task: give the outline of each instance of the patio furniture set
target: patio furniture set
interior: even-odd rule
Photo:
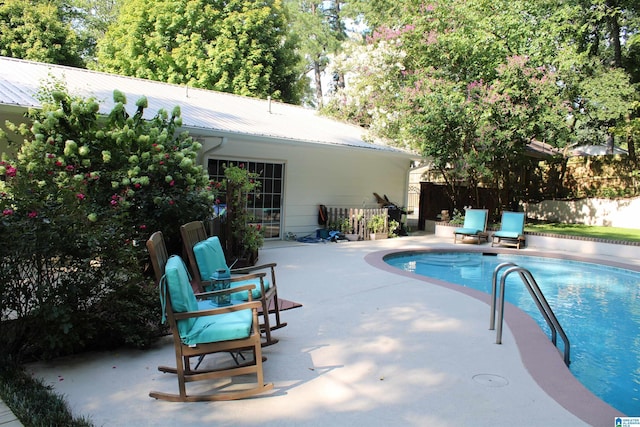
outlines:
[[[155,391],[150,392],[150,397],[171,401],[208,401],[241,399],[268,391],[273,389],[273,383],[264,383],[262,347],[275,344],[279,341],[271,336],[271,331],[287,325],[280,320],[274,263],[232,270],[226,263],[222,247],[216,236],[208,237],[203,222],[197,221],[181,226],[181,234],[188,264],[178,255],[168,255],[162,232],[158,231],[152,234],[147,244],[163,308],[163,320],[167,321],[171,330],[175,352],[176,367],[158,366],[159,371],[177,375],[179,394]],[[203,393],[187,393],[186,383],[209,379],[211,389]],[[227,354],[232,357],[226,363],[210,363],[200,369],[204,357],[215,354]],[[199,359],[194,367],[190,366],[192,357]],[[246,375],[250,375],[256,380],[247,382]],[[242,380],[232,381],[236,376],[245,376]],[[275,323],[271,322],[270,313],[275,315]],[[222,382],[212,382],[220,379],[227,379]]]
[[[524,233],[525,213],[504,211],[502,214],[500,229],[496,231],[492,234],[492,247],[496,245],[512,246],[518,249],[525,245],[526,239]],[[489,242],[489,234],[487,231],[487,225],[488,209],[466,209],[463,226],[454,230],[454,244],[458,242],[458,238],[462,242],[466,238],[472,238],[479,244],[483,241]]]

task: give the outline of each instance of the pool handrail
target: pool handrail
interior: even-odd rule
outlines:
[[[492,280],[492,293],[491,306],[490,325],[489,330],[495,330],[495,314],[496,308],[497,286],[497,277],[501,269],[512,266],[517,266],[517,264],[510,262],[505,262],[498,265],[494,270]]]
[[[497,278],[500,270],[506,267],[510,267],[503,274],[500,281],[500,304],[498,308],[498,327],[496,335],[496,344],[502,344],[502,328],[504,316],[505,293],[506,277],[513,272],[518,272],[518,273],[537,306],[540,312],[545,319],[551,331],[551,341],[557,347],[557,334],[559,334],[564,343],[564,362],[568,367],[570,363],[570,344],[568,338],[554,313],[530,271],[513,263],[504,263],[497,266],[494,271],[492,283],[492,301],[490,326],[490,330],[493,330],[495,325],[495,303],[497,296]]]

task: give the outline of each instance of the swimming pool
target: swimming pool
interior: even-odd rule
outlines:
[[[590,263],[560,259],[519,255],[475,252],[412,252],[388,255],[384,259],[387,264],[406,271],[475,289],[491,294],[491,281],[495,266],[505,262],[511,262],[530,270],[568,336],[571,346],[571,360],[570,369],[574,376],[598,397],[626,415],[640,415],[640,272]],[[549,336],[549,330],[530,295],[516,274],[510,274],[506,281],[506,300],[520,308],[534,318],[541,327]],[[561,340],[558,347],[562,350]]]

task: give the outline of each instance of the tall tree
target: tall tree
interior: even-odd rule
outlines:
[[[297,60],[286,36],[287,23],[281,0],[153,0],[132,0],[122,5],[117,22],[109,28],[105,36],[98,44],[98,69],[105,71],[178,84],[186,84],[198,87],[244,95],[278,99],[294,103],[299,101],[296,68]]]
[[[291,17],[291,30],[299,41],[300,55],[304,57],[307,66],[306,71],[313,73],[313,79],[315,90],[315,102],[319,107],[323,107],[323,91],[322,74],[329,62],[329,55],[335,54],[339,50],[340,44],[346,37],[344,26],[341,16],[341,1],[290,0],[288,4]]]
[[[65,7],[65,3],[60,0],[39,0],[35,1],[17,0],[7,0],[0,3],[0,55],[43,62],[74,66],[82,66],[83,62],[78,52],[78,41],[75,33],[72,29],[69,20],[69,14]]]
[[[105,35],[108,27],[116,21],[122,0],[70,0],[70,11],[72,18],[72,25],[79,39],[81,46],[81,55],[87,63],[90,69],[95,64],[96,56],[96,45]]]

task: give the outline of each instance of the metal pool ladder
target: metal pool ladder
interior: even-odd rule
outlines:
[[[551,340],[553,344],[557,346],[557,335],[559,334],[564,343],[564,362],[568,367],[570,363],[570,343],[564,331],[535,280],[529,270],[510,262],[506,262],[498,265],[494,270],[492,282],[492,297],[490,323],[490,330],[495,330],[495,318],[497,294],[497,279],[501,269],[506,268],[500,279],[500,304],[498,308],[498,327],[496,335],[496,344],[502,344],[502,329],[504,314],[505,292],[505,282],[508,275],[514,272],[518,273],[551,331]]]

